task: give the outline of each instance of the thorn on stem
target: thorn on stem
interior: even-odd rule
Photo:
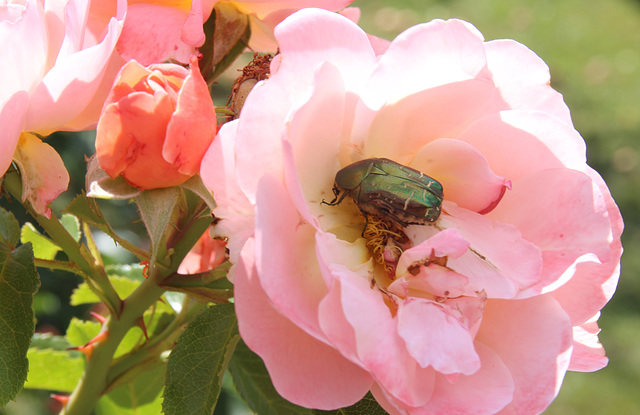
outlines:
[[[103,316],[95,312],[90,312],[91,317],[92,316],[102,324],[103,324],[106,322],[106,318]]]
[[[142,316],[138,318],[137,323],[137,324],[141,329],[142,330],[146,340],[148,341],[149,339],[146,327],[146,325]]]
[[[68,348],[67,350],[76,350],[84,354],[89,360],[93,352],[94,346],[99,342],[107,338],[109,332],[106,330],[100,333],[95,337],[89,341],[86,345]]]

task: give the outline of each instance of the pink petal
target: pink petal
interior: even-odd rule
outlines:
[[[543,262],[541,253],[539,248],[525,239],[516,227],[509,224],[491,220],[484,216],[458,207],[454,205],[445,203],[443,207],[447,214],[441,216],[440,222],[442,227],[455,229],[470,243],[471,248],[466,254],[459,258],[453,258],[446,265],[459,273],[470,277],[469,289],[479,292],[485,290],[489,298],[512,298],[522,289],[532,286],[540,280]]]
[[[572,125],[569,109],[565,103],[561,94],[550,87],[550,78],[549,69],[542,59],[524,45],[509,39],[502,39],[487,42],[485,46],[488,67],[494,82],[499,89],[501,97],[514,109],[527,109],[544,111],[560,119],[568,125]]]
[[[457,138],[467,142],[483,154],[495,174],[506,177],[513,182],[536,171],[554,168],[571,168],[577,170],[584,170],[586,153],[585,142],[576,130],[553,116],[539,111],[528,111],[512,110],[493,114],[480,119],[472,125]]]
[[[454,202],[460,207],[483,214],[488,213],[500,202],[506,190],[511,187],[510,182],[504,178],[494,174],[486,160],[481,153],[463,141],[448,139],[438,139],[424,146],[416,155],[411,166],[435,178],[442,184],[446,199]]]
[[[456,273],[445,267],[429,262],[446,257],[452,259],[459,258],[468,251],[469,244],[458,232],[452,229],[445,229],[415,246],[403,252],[398,262],[396,270],[396,280],[391,283],[387,289],[391,292],[401,297],[414,296],[432,299],[434,295],[441,298],[456,297],[467,294],[474,295],[473,291],[466,292],[469,280],[466,276]],[[419,265],[419,273],[409,272],[409,268],[414,268]]]
[[[522,414],[527,413],[541,413],[551,402],[557,394],[568,366],[572,350],[572,329],[568,317],[555,301],[550,296],[539,296],[528,299],[506,301],[496,300],[489,300],[486,305],[482,325],[475,342],[485,344],[499,356],[510,371],[516,387],[512,401],[504,413]]]
[[[335,178],[335,174],[340,168],[338,157],[345,112],[345,95],[344,84],[340,73],[332,64],[324,63],[317,69],[313,87],[309,99],[293,113],[286,132],[287,141],[284,143],[291,148],[290,154],[285,154],[284,164],[288,187],[301,186],[305,201],[315,220],[327,211],[327,206],[318,203],[320,198],[332,199],[333,195],[331,191]],[[306,220],[311,223],[311,218],[307,215]],[[300,212],[303,208],[297,205]],[[333,140],[326,139],[333,136]]]
[[[367,36],[360,28],[348,19],[338,14],[319,9],[304,9],[289,17],[276,28],[275,32],[283,58],[276,72],[282,72],[292,84],[287,86],[286,90],[295,91],[302,86],[310,85],[315,72],[315,68],[322,62],[329,62],[335,65],[341,71],[344,82],[349,88],[353,88],[364,83],[363,75],[368,73],[375,62],[375,56]]]
[[[384,55],[388,49],[391,43],[391,42],[383,38],[371,35],[368,35],[369,40],[376,56]]]
[[[354,328],[346,318],[342,304],[342,288],[339,279],[343,276],[346,278],[355,277],[354,272],[344,267],[339,263],[331,264],[332,273],[341,276],[334,280],[332,275],[332,279],[328,294],[322,301],[319,308],[319,319],[320,325],[331,345],[337,349],[343,356],[359,366],[362,366],[357,353],[356,337]],[[360,275],[357,277],[366,276],[366,270],[362,272],[355,271]]]
[[[73,121],[91,102],[100,87],[108,65],[114,52],[115,45],[119,37],[125,13],[110,20],[104,39],[97,45],[71,53],[66,56],[62,55],[56,60],[55,66],[49,70],[32,94],[29,110],[24,130],[48,133],[54,130],[63,129],[65,124]],[[68,31],[74,31],[73,26],[69,24]],[[72,16],[79,20],[85,16]]]
[[[217,131],[215,108],[211,99],[208,87],[201,75],[196,57],[192,56],[190,64],[190,73],[185,79],[180,90],[175,110],[167,126],[166,138],[162,152],[164,158],[169,163],[177,166],[180,173],[187,175],[198,174],[203,156],[213,140]]]
[[[370,80],[371,87],[363,92],[363,98],[369,107],[377,109],[387,102],[393,102],[419,91],[443,85],[476,78],[489,80],[491,76],[487,69],[482,35],[471,24],[458,20],[435,20],[431,22],[414,26],[402,33],[394,39],[385,54],[380,57],[379,63]]]
[[[587,167],[586,172],[592,179],[602,195],[606,204],[611,226],[612,234],[610,240],[611,257],[608,262],[601,264],[593,262],[579,264],[573,278],[566,284],[552,294],[570,316],[574,324],[580,324],[589,320],[591,316],[597,313],[611,298],[615,292],[620,274],[620,257],[623,251],[620,238],[624,226],[620,212],[610,194],[606,185],[600,176],[592,169]]]
[[[404,341],[398,334],[398,322],[385,302],[384,294],[377,290],[372,288],[368,279],[346,274],[342,275],[335,273],[336,277],[340,278],[342,293],[342,307],[347,320],[355,331],[357,351],[360,360],[374,378],[391,396],[411,406],[422,406],[431,399],[435,376],[435,371],[431,368],[421,368],[415,360],[408,352]]]
[[[352,243],[336,237],[333,233],[327,232],[317,232],[316,237],[316,249],[319,267],[327,287],[332,288],[336,278],[335,273],[342,273],[341,268],[346,267],[351,272],[357,273],[361,277],[365,278],[371,276],[371,255],[362,238],[359,238]]]
[[[376,386],[372,390],[373,394],[380,404],[391,414],[430,415],[449,415],[453,414],[476,415],[489,415],[497,413],[511,401],[515,386],[508,369],[497,354],[482,344],[476,344],[476,348],[482,364],[479,370],[470,376],[458,376],[454,383],[441,374],[437,376],[433,397],[427,404],[421,407],[410,407],[392,399]],[[402,412],[396,412],[399,408]]]
[[[276,31],[282,53],[275,58],[271,65],[271,76],[268,82],[258,84],[252,91],[244,105],[241,119],[238,127],[237,156],[238,171],[247,173],[239,173],[238,184],[251,201],[255,201],[255,191],[259,179],[266,171],[277,176],[282,175],[281,140],[284,132],[283,128],[294,104],[299,105],[298,99],[303,95],[305,99],[314,80],[316,68],[326,61],[338,67],[346,83],[362,84],[362,73],[376,60],[363,31],[347,19],[334,13],[315,9],[302,11],[289,18],[279,25]],[[336,39],[340,39],[342,47],[336,47]],[[255,134],[256,129],[262,133]]]
[[[45,13],[47,16],[49,26],[64,23],[60,28],[64,31],[64,37],[59,37],[50,44],[50,58],[54,58],[50,63],[52,67],[57,61],[66,59],[73,54],[83,49],[84,37],[90,6],[90,2],[78,0],[70,0],[63,5],[60,3],[45,4]],[[63,33],[57,33],[58,36]],[[52,45],[55,49],[51,48]]]
[[[192,274],[206,272],[214,269],[226,260],[225,250],[226,242],[222,240],[213,238],[208,230],[206,230],[182,261],[178,270],[179,274]]]
[[[455,229],[445,229],[419,244],[405,251],[399,261],[398,266],[398,270],[406,270],[412,263],[431,256],[436,257],[448,257],[455,259],[463,255],[469,247],[469,242],[464,239]]]
[[[166,94],[155,97],[146,93],[134,92],[118,101],[105,106],[97,128],[97,135],[101,137],[96,143],[96,153],[102,167],[111,177],[115,177],[124,171],[136,158],[135,147],[140,147],[139,143],[147,143],[152,144],[159,141],[157,137],[164,137],[166,130],[166,124],[170,118],[172,109]],[[165,123],[159,122],[163,118]],[[142,124],[146,128],[139,128]]]
[[[185,23],[182,29],[181,37],[181,41],[188,45],[197,46],[202,46],[205,41],[205,34],[203,28],[203,24],[207,19],[212,10],[205,10],[203,7],[202,0],[193,0],[191,3],[191,8],[189,12]]]
[[[61,193],[67,189],[69,181],[69,176],[62,160],[56,151],[50,146],[42,141],[34,135],[29,133],[22,133],[14,158],[20,169],[23,182],[23,190],[22,194],[23,200],[29,200],[36,212],[49,218],[51,214],[50,204]]]
[[[474,348],[473,341],[468,330],[450,310],[429,300],[417,299],[407,301],[398,307],[398,333],[404,340],[410,353],[422,368],[431,366],[438,372],[444,374],[458,374],[471,375],[480,368],[480,360]]]
[[[94,96],[88,105],[70,121],[63,126],[65,131],[82,131],[90,129],[95,129],[103,107],[111,90],[112,86],[117,75],[125,62],[117,53],[113,53],[106,67],[102,80],[98,85]]]
[[[611,298],[615,290],[620,275],[619,252],[616,258],[604,264],[600,264],[595,261],[583,262],[578,264],[572,277],[565,285],[548,294],[555,298],[570,316],[573,323],[579,325],[589,320],[593,314],[599,311]]]
[[[0,50],[0,95],[0,102],[6,100],[14,93],[19,90],[31,91],[47,70],[48,42],[48,36],[52,36],[45,25],[42,7],[38,1],[26,1],[24,6],[14,3],[3,6],[8,9],[8,17],[0,21],[0,44],[4,45]]]
[[[570,364],[568,369],[573,371],[590,372],[602,369],[608,364],[608,359],[605,355],[604,349],[598,338],[599,328],[597,322],[598,313],[594,318],[582,325],[573,327],[573,351]]]
[[[458,138],[466,129],[480,118],[498,111],[505,106],[498,101],[495,86],[485,80],[471,79],[433,87],[428,89],[412,91],[409,95],[400,97],[395,101],[389,102],[377,111],[372,111],[366,103],[358,108],[356,120],[356,131],[363,129],[366,133],[360,133],[366,141],[365,151],[367,156],[384,156],[403,164],[409,164],[415,155],[426,145],[439,138]],[[369,84],[368,89],[376,89],[376,84]],[[402,142],[401,146],[395,145]]]
[[[266,294],[262,289],[253,261],[252,254],[254,247],[253,240],[249,240],[243,251],[235,282],[235,301],[240,333],[248,346],[262,357],[269,372],[271,379],[278,393],[288,400],[299,405],[328,410],[351,405],[362,398],[371,385],[371,378],[369,374],[343,357],[336,349],[316,339],[277,311],[273,309]]]
[[[421,265],[417,274],[413,275],[407,272],[392,282],[386,290],[401,297],[417,297],[437,300],[461,296],[466,294],[473,295],[472,291],[468,289],[469,279],[465,276],[452,271],[445,267],[434,264]]]
[[[611,226],[604,200],[599,189],[595,188],[590,177],[581,172],[565,168],[540,171],[515,182],[514,187],[490,216],[502,222],[512,224],[520,230],[525,239],[532,242],[542,250],[544,264],[543,278],[536,286],[531,288],[528,295],[538,295],[544,288],[557,282],[569,267],[581,256],[593,253],[603,262],[609,261],[611,254],[609,246]],[[564,275],[563,284],[572,275]],[[532,218],[541,218],[544,220],[532,220]]]
[[[239,121],[233,121],[224,124],[205,155],[201,164],[200,174],[206,187],[212,191],[217,204],[213,213],[222,220],[214,229],[214,235],[228,237],[228,245],[230,260],[233,264],[237,264],[242,247],[248,238],[254,235],[255,219],[254,208],[241,190],[237,183],[234,149],[235,132]]]
[[[181,40],[182,31],[188,16],[188,11],[168,6],[154,4],[138,3],[130,6],[128,10],[126,20],[117,49],[120,54],[125,60],[134,59],[145,66],[172,58],[184,63],[188,62],[189,58],[195,51],[195,45],[188,45]]]
[[[23,126],[24,119],[28,103],[28,95],[26,91],[20,91],[10,96],[6,102],[0,102],[0,124],[2,127],[0,130],[0,145],[3,149],[0,153],[0,171],[2,176],[7,171],[12,161],[16,147],[18,143]]]
[[[327,288],[317,267],[317,261],[314,247],[315,229],[301,220],[282,184],[270,176],[266,176],[261,180],[258,190],[256,206],[256,265],[261,277],[261,284],[273,305],[281,313],[306,332],[323,339],[319,326],[317,313],[319,303],[326,294]]]

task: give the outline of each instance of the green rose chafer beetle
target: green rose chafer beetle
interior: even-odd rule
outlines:
[[[369,214],[388,218],[404,228],[410,224],[428,224],[436,221],[440,217],[443,197],[443,188],[439,182],[423,173],[410,167],[405,166],[385,158],[371,158],[358,161],[343,168],[337,172],[333,189],[334,198],[330,203],[322,202],[331,206],[339,205],[346,195],[350,195],[367,220]]]

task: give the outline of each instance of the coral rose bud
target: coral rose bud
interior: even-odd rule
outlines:
[[[106,101],[97,127],[96,152],[99,163],[108,175],[114,178],[120,175],[130,184],[142,189],[152,189],[180,185],[199,171],[202,158],[217,132],[215,110],[206,84],[200,73],[196,56],[191,58],[189,70],[175,64],[158,64],[144,67],[133,59],[123,66]]]

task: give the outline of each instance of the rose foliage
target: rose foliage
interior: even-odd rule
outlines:
[[[202,162],[201,176],[216,198],[215,215],[222,220],[214,231],[229,238],[240,333],[247,345],[263,359],[278,393],[298,405],[328,410],[351,405],[370,391],[390,414],[526,414],[542,412],[556,396],[567,370],[594,371],[608,362],[597,339],[599,311],[613,295],[619,274],[621,215],[601,177],[586,164],[584,141],[574,127],[562,96],[549,86],[549,68],[532,51],[511,39],[486,42],[474,26],[460,20],[434,21],[409,28],[384,48],[373,48],[367,35],[347,18],[318,9],[306,9],[291,16],[275,29],[280,52],[271,63],[271,78],[258,84],[250,94],[238,120],[224,124]],[[380,156],[421,171],[439,181],[444,189],[443,213],[435,224],[404,226],[401,250],[386,247],[383,262],[377,261],[362,235],[365,219],[349,196],[337,206],[329,206],[336,171],[356,161]]]

